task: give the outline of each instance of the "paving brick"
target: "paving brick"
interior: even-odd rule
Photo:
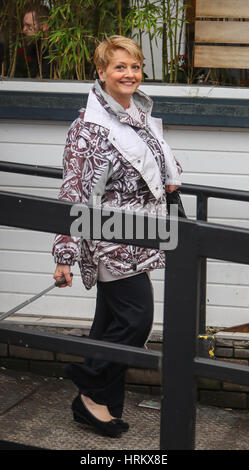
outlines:
[[[215,356],[218,357],[233,357],[233,348],[227,348],[217,347],[215,350]]]
[[[220,390],[221,388],[221,381],[212,379],[204,378],[198,378],[197,381],[197,387],[201,389],[214,390]]]
[[[249,349],[235,349],[234,352],[234,357],[239,358],[248,358],[249,360]]]
[[[160,397],[161,399],[161,387],[155,386],[144,385],[125,383],[125,390],[127,390],[139,393],[144,393],[152,395],[154,397]]]
[[[0,356],[4,357],[8,356],[8,345],[3,343],[0,343]]]
[[[126,382],[128,383],[148,385],[160,385],[161,383],[161,375],[158,371],[150,370],[143,369],[129,368],[126,373]]]
[[[234,358],[221,358],[217,359],[220,361],[224,361],[225,362],[237,364],[244,365],[248,365],[248,360],[244,359]]]
[[[9,355],[12,357],[28,359],[39,360],[45,360],[50,361],[54,360],[54,356],[53,352],[36,349],[34,349],[27,347],[11,345],[9,347]]]
[[[232,339],[228,339],[216,337],[215,342],[216,346],[231,347],[233,347],[233,341]]]
[[[249,341],[234,341],[233,344],[234,342],[234,347],[237,348],[249,348]]]
[[[125,389],[130,391],[134,393],[139,393],[148,394],[150,391],[150,387],[145,385],[131,384],[126,384]]]
[[[245,393],[234,392],[222,391],[214,391],[200,390],[200,403],[227,408],[247,409],[248,404],[247,399],[247,394]]]
[[[163,341],[163,333],[162,329],[160,330],[154,330],[154,328],[149,337],[149,341],[153,342],[162,343]]]
[[[226,382],[223,382],[222,387],[224,390],[231,391],[235,391],[244,392],[248,393],[249,391],[249,386],[240,385],[238,384],[234,384]]]
[[[50,377],[67,377],[67,374],[65,370],[65,363],[40,361],[34,360],[35,361],[30,361],[29,368],[30,366],[30,372],[31,372],[38,375],[42,375]]]
[[[233,339],[236,340],[248,341],[249,339],[249,335],[248,333],[234,332],[233,335]]]
[[[83,358],[79,356],[72,355],[68,354],[58,353],[56,355],[56,360],[60,362],[77,362],[81,363],[84,362],[84,358]]]
[[[215,334],[216,339],[219,338],[229,339],[236,340],[249,341],[249,335],[248,333],[236,332],[227,332],[223,331]]]
[[[149,350],[158,351],[162,351],[162,343],[153,342],[149,342],[148,341],[147,346]]]

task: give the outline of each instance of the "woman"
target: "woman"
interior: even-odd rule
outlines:
[[[101,206],[144,211],[166,213],[166,191],[172,192],[180,185],[179,176],[180,171],[170,150],[163,138],[161,121],[151,117],[152,100],[138,89],[142,79],[143,53],[134,40],[119,36],[113,36],[100,43],[96,50],[94,58],[99,77],[90,92],[86,108],[73,123],[69,131],[64,154],[64,179],[59,198],[91,205],[96,197],[101,200]],[[89,338],[139,347],[143,347],[151,330],[153,319],[153,301],[151,285],[148,274],[152,269],[163,268],[165,263],[164,252],[146,248],[89,240],[80,241],[66,236],[56,235],[53,252],[57,265],[54,277],[57,281],[63,274],[67,280],[63,286],[71,286],[70,267],[78,260],[84,286],[89,289],[97,283],[96,311]],[[75,420],[92,425],[106,435],[117,437],[130,426],[121,419],[124,404],[125,366],[100,360],[87,359],[84,364],[71,364],[68,368],[69,375],[79,389],[79,394],[73,402],[72,407]]]

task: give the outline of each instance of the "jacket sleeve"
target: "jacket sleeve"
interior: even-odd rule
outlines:
[[[179,175],[181,175],[183,170],[181,165],[178,160],[174,157],[175,159],[176,164]]]
[[[105,186],[102,180],[106,176],[109,162],[105,155],[102,154],[101,149],[105,147],[102,144],[102,139],[98,132],[92,132],[82,124],[82,120],[80,118],[72,124],[69,130],[66,142],[63,158],[63,181],[59,195],[59,199],[77,203],[87,204],[94,192],[94,188],[99,186],[101,181],[104,188]],[[80,238],[56,234],[54,241],[52,251],[55,263],[62,264],[74,265],[79,258],[80,244]]]
[[[166,172],[166,185],[181,185],[180,175],[182,171],[182,169],[179,163],[175,158],[169,145],[165,142],[164,144],[166,148],[165,156]]]

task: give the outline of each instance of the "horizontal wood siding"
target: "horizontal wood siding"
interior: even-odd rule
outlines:
[[[244,69],[249,69],[249,63],[248,58],[249,50],[248,18],[249,16],[249,3],[245,0],[228,0],[222,1],[211,0],[207,2],[204,0],[196,0],[196,6],[195,11],[196,17],[201,19],[195,23],[194,67]],[[213,21],[205,21],[210,18]],[[204,45],[198,45],[198,43],[204,43]]]
[[[249,18],[249,4],[247,0],[203,0],[196,0],[196,17],[213,17],[234,18]]]
[[[165,137],[184,170],[183,182],[238,189],[249,190],[249,131],[245,129],[205,128],[197,127],[173,127],[165,127]],[[53,282],[54,263],[50,252],[54,235],[6,227],[0,229],[0,292],[1,312],[6,311],[38,292]],[[0,138],[1,158],[6,161],[61,167],[63,150],[69,122],[45,122],[17,121],[9,120],[0,124]],[[249,267],[209,260],[208,265],[207,310],[207,322],[209,326],[230,326],[235,324],[248,322],[249,308]],[[78,266],[73,267],[74,279],[72,288],[54,290],[48,295],[31,304],[19,313],[19,318],[39,321],[44,320],[59,324],[68,321],[91,320],[94,314],[96,289],[87,290],[82,286]],[[4,173],[0,173],[0,189],[5,190],[57,198],[61,180]],[[249,204],[212,199],[209,203],[209,220],[213,222],[249,228]],[[161,269],[152,273],[155,299],[155,329],[162,324],[164,274]],[[185,195],[183,201],[189,217],[195,218],[196,202],[195,196]]]
[[[249,69],[249,47],[229,46],[224,46],[194,45],[194,67],[198,67],[200,68],[204,67],[213,68],[221,68],[244,69]]]
[[[195,21],[195,42],[212,43],[249,44],[249,31],[248,22],[235,21],[229,22],[219,21],[218,23],[215,21]]]

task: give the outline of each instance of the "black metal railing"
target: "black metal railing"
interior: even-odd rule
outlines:
[[[215,198],[245,202],[249,202],[249,191],[242,191],[224,188],[215,187],[200,185],[186,184],[186,183],[181,186],[181,193],[184,194],[196,196],[196,219],[199,220],[207,221],[208,217],[208,204],[209,198]],[[0,171],[10,172],[29,175],[51,178],[60,179],[63,177],[63,170],[59,168],[50,167],[17,163],[11,163],[7,161],[0,161]],[[203,257],[200,267],[201,278],[200,289],[200,299],[199,328],[199,334],[205,334],[206,326],[206,297],[207,275],[207,260]]]
[[[92,357],[99,357],[99,353],[105,359],[135,367],[156,369],[162,371],[162,389],[160,443],[160,449],[165,450],[194,449],[195,441],[196,387],[196,377],[207,377],[249,386],[249,371],[248,366],[227,363],[202,357],[198,355],[201,279],[201,261],[211,258],[249,264],[249,230],[240,228],[211,224],[201,220],[189,220],[179,219],[179,243],[175,250],[167,252],[167,268],[165,272],[165,285],[168,291],[164,299],[163,348],[162,353],[116,344],[82,338],[69,338],[62,336],[41,333],[9,325],[6,321],[0,324],[0,341],[15,344],[27,344],[31,347]],[[1,211],[0,216],[0,224],[45,232],[69,234],[72,221],[70,210],[73,204],[69,202],[1,191],[0,196]],[[160,239],[135,239],[121,242],[154,248],[159,248]],[[249,201],[249,193],[232,191],[239,200]],[[205,188],[205,197],[219,197],[213,188]],[[181,191],[193,194],[189,185],[185,185]],[[203,187],[191,188],[199,193]],[[44,176],[49,176],[43,166]]]

